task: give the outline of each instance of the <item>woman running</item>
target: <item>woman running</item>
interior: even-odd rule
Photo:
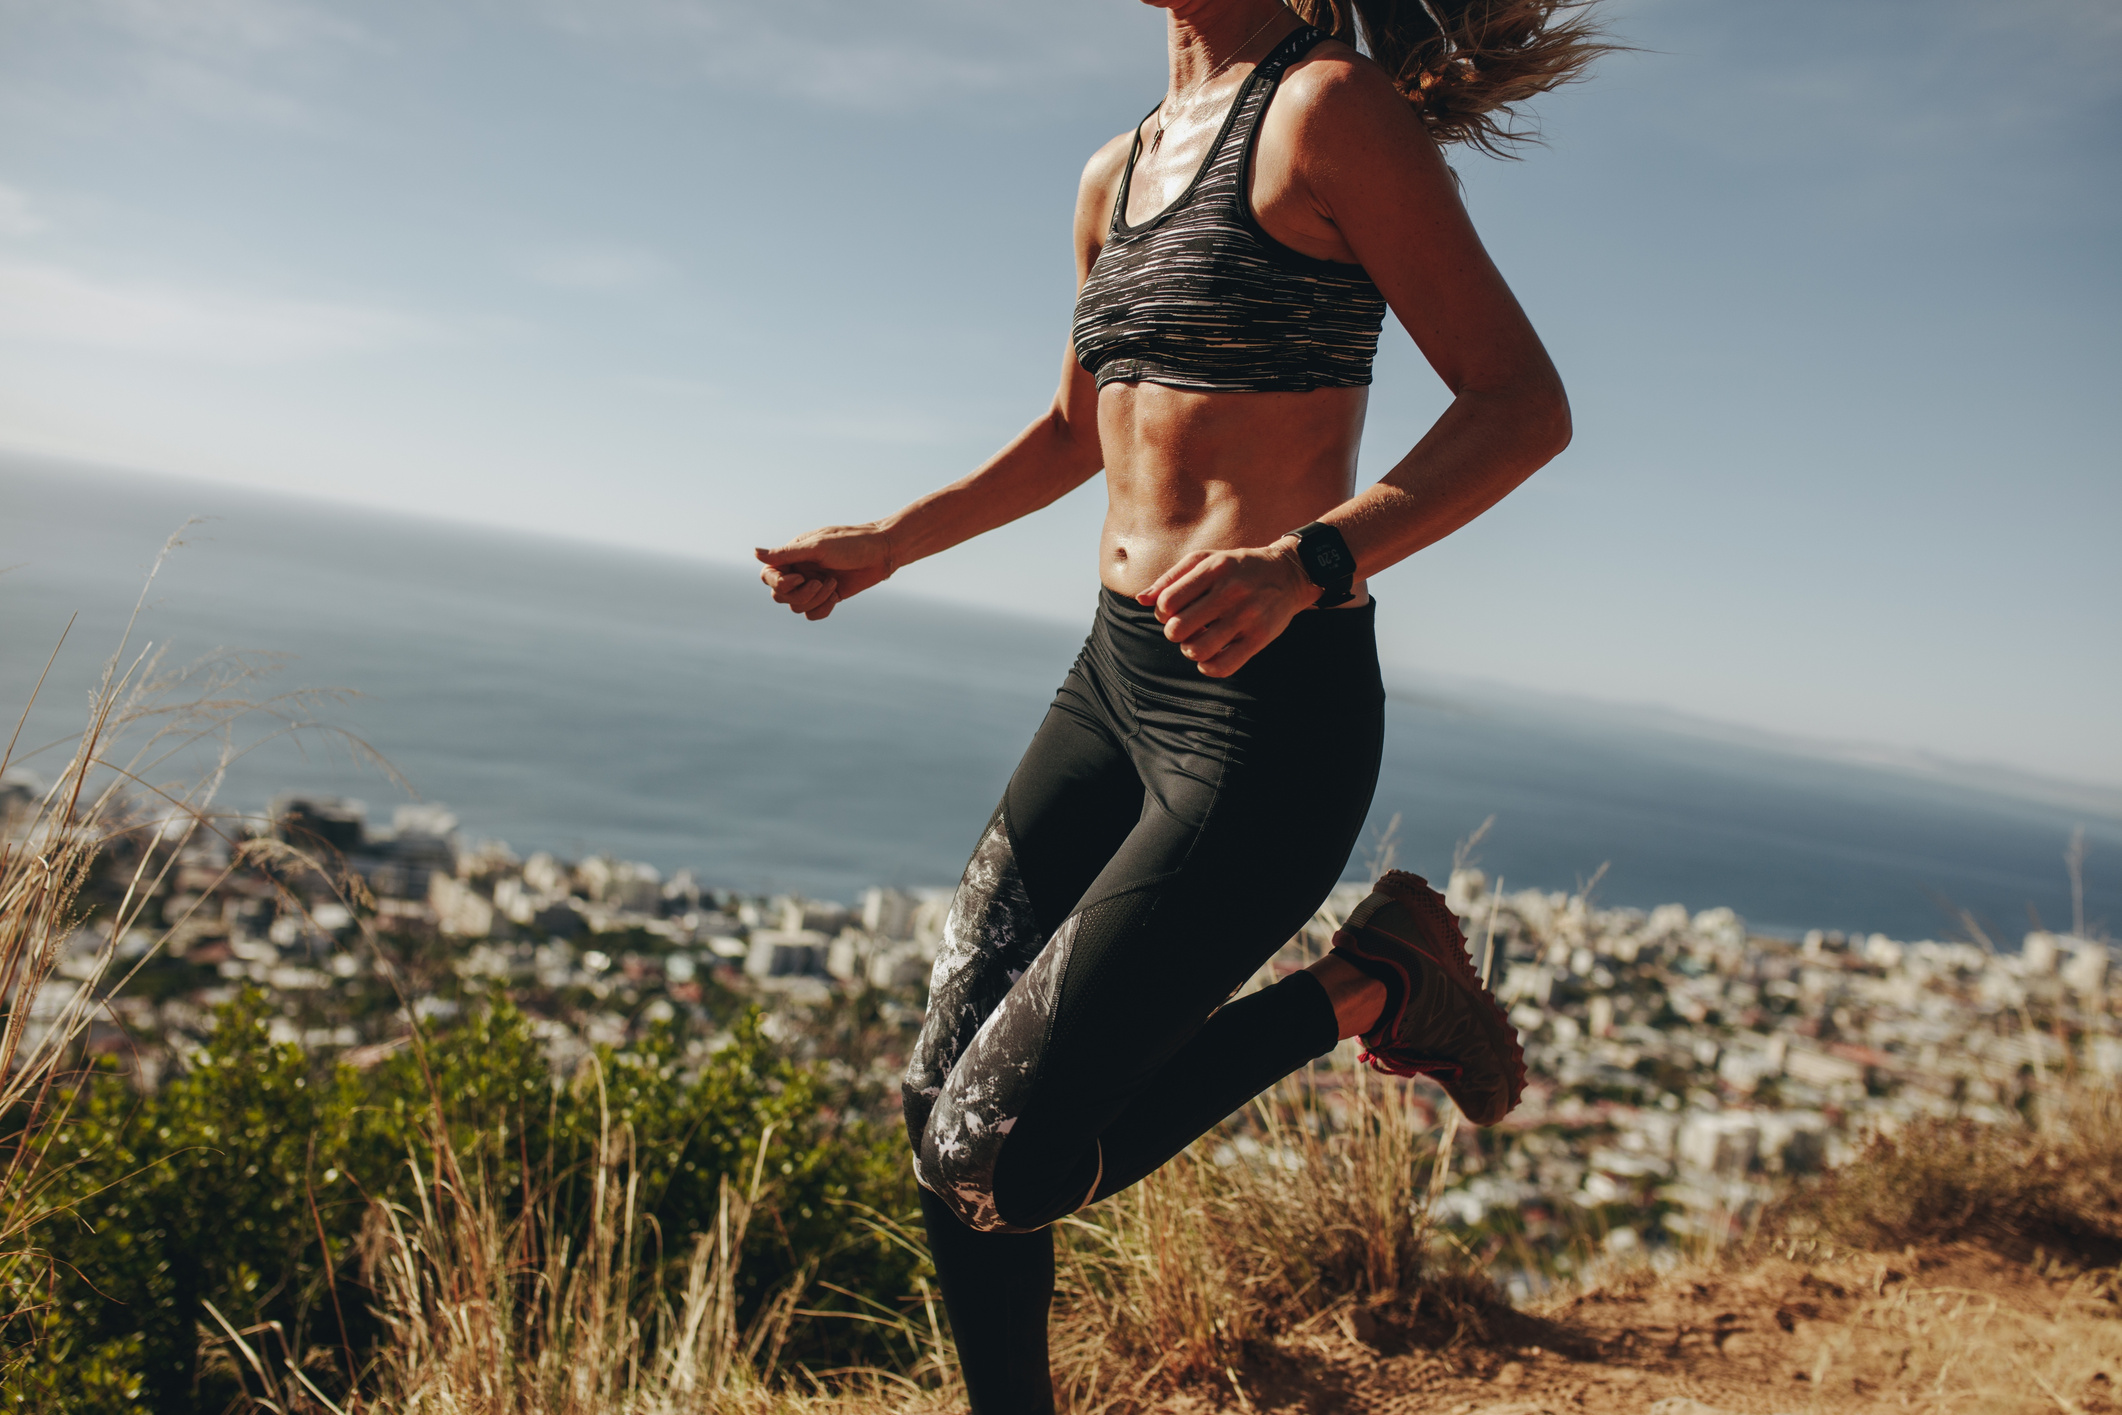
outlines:
[[[877,523],[820,529],[759,555],[774,599],[815,621],[904,566],[1042,508],[1104,470],[1110,499],[1099,548],[1103,591],[1090,635],[976,846],[954,901],[903,1094],[928,1234],[975,1413],[1051,1412],[1046,1327],[1055,1274],[1050,1224],[1141,1179],[1281,1077],[1358,1035],[1378,1070],[1435,1076],[1474,1123],[1494,1124],[1516,1104],[1525,1079],[1517,1036],[1476,976],[1454,917],[1421,879],[1394,873],[1350,915],[1326,959],[1227,1006],[1231,994],[1305,923],[1341,876],[1371,804],[1382,748],[1384,702],[1367,579],[1453,532],[1497,502],[1569,442],[1569,411],[1558,373],[1468,221],[1439,144],[1508,140],[1507,106],[1577,75],[1598,47],[1570,6],[1549,0],[1148,0],[1168,12],[1170,91],[1143,122],[1099,149],[1081,177],[1074,227],[1079,286],[1071,343],[1054,405],[976,472]],[[1375,344],[1389,306],[1455,397],[1428,434],[1375,486],[1353,490]]]

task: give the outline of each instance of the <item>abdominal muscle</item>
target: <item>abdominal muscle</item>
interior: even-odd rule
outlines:
[[[1110,501],[1100,547],[1101,581],[1122,595],[1138,595],[1189,553],[1266,546],[1352,496],[1368,388],[1325,388],[1302,392],[1200,392],[1147,383],[1112,383],[1099,394],[1098,421]],[[1350,608],[1366,603],[1360,578]]]

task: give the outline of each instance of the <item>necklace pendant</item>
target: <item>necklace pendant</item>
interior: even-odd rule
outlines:
[[[1147,155],[1153,156],[1158,152],[1166,129],[1159,127],[1154,133]]]

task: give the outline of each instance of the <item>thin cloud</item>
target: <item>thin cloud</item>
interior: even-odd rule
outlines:
[[[1810,0],[1787,14],[1762,10],[1741,23],[1664,0],[1651,7],[1686,17],[1696,49],[1633,57],[1633,65],[1687,65],[1698,85],[1720,96],[1696,108],[1701,140],[1743,156],[1815,162],[1810,143],[1944,162],[1964,174],[1969,144],[2005,144],[2065,130],[2122,95],[2122,7],[2109,0],[2027,0],[2001,9],[1990,0],[1897,0],[1868,7],[1847,8],[1837,0]],[[1781,61],[1763,65],[1757,54],[1770,45]]]
[[[371,351],[431,340],[443,332],[434,323],[385,308],[322,301],[261,297],[242,293],[106,282],[57,264],[0,260],[0,339],[87,347],[112,351],[246,363],[282,362]]]
[[[642,248],[617,245],[594,245],[548,249],[531,255],[519,263],[524,274],[534,282],[558,289],[584,291],[613,291],[639,288],[655,283],[670,273],[670,264],[655,253]]]
[[[60,7],[34,0],[0,0],[0,28],[12,33],[17,46],[75,56],[72,81],[62,86],[33,71],[11,96],[34,111],[79,112],[83,71],[98,72],[134,99],[218,119],[284,126],[308,124],[315,116],[299,93],[308,67],[331,51],[370,44],[366,31],[330,7],[293,0],[74,0]]]
[[[227,58],[278,56],[293,50],[359,40],[363,30],[327,8],[291,0],[72,0],[75,14],[151,48]]]
[[[1157,36],[1126,4],[1056,5],[1047,0],[913,0],[882,7],[869,0],[776,0],[770,6],[726,0],[542,0],[544,22],[570,33],[615,43],[652,41],[660,55],[681,54],[683,62],[717,81],[855,109],[908,109],[984,95],[1018,99],[1120,68],[1118,58]]]
[[[0,236],[32,236],[49,228],[49,223],[36,209],[27,194],[6,184],[0,184]]]
[[[892,405],[852,406],[809,420],[807,426],[799,430],[832,439],[884,446],[911,447],[932,447],[948,445],[976,434],[980,425],[967,419],[953,419],[928,410]]]
[[[738,385],[696,377],[665,375],[642,375],[626,380],[640,390],[681,401],[708,414],[721,431],[737,430],[768,437],[859,443],[879,447],[945,447],[977,439],[991,427],[992,419],[944,402],[911,407],[903,402],[852,401],[822,408],[808,404],[798,407],[761,400]]]

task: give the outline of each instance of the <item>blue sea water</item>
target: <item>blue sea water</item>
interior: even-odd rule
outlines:
[[[1080,641],[1083,628],[975,613],[880,590],[815,626],[773,608],[747,573],[723,566],[411,519],[203,483],[85,470],[11,457],[0,468],[0,709],[19,713],[70,615],[78,617],[22,740],[65,738],[163,540],[189,516],[202,515],[157,579],[136,637],[167,645],[174,663],[223,647],[292,654],[276,685],[350,687],[363,696],[318,713],[383,753],[423,797],[448,804],[468,834],[573,856],[598,851],[694,871],[710,886],[846,899],[868,884],[949,885]],[[1932,777],[1652,726],[1478,689],[1427,686],[1394,693],[1373,830],[1399,815],[1398,863],[1433,876],[1447,870],[1455,842],[1495,815],[1479,863],[1514,887],[1569,888],[1607,864],[1598,897],[1609,904],[1729,905],[1765,929],[1835,928],[1912,938],[1949,936],[1966,908],[2015,941],[2034,909],[2052,927],[2071,918],[2062,852],[2074,824],[2088,830],[2087,914],[2122,915],[2122,818]],[[295,790],[359,796],[384,821],[405,794],[324,737],[267,744],[232,768],[221,800],[244,810]]]

